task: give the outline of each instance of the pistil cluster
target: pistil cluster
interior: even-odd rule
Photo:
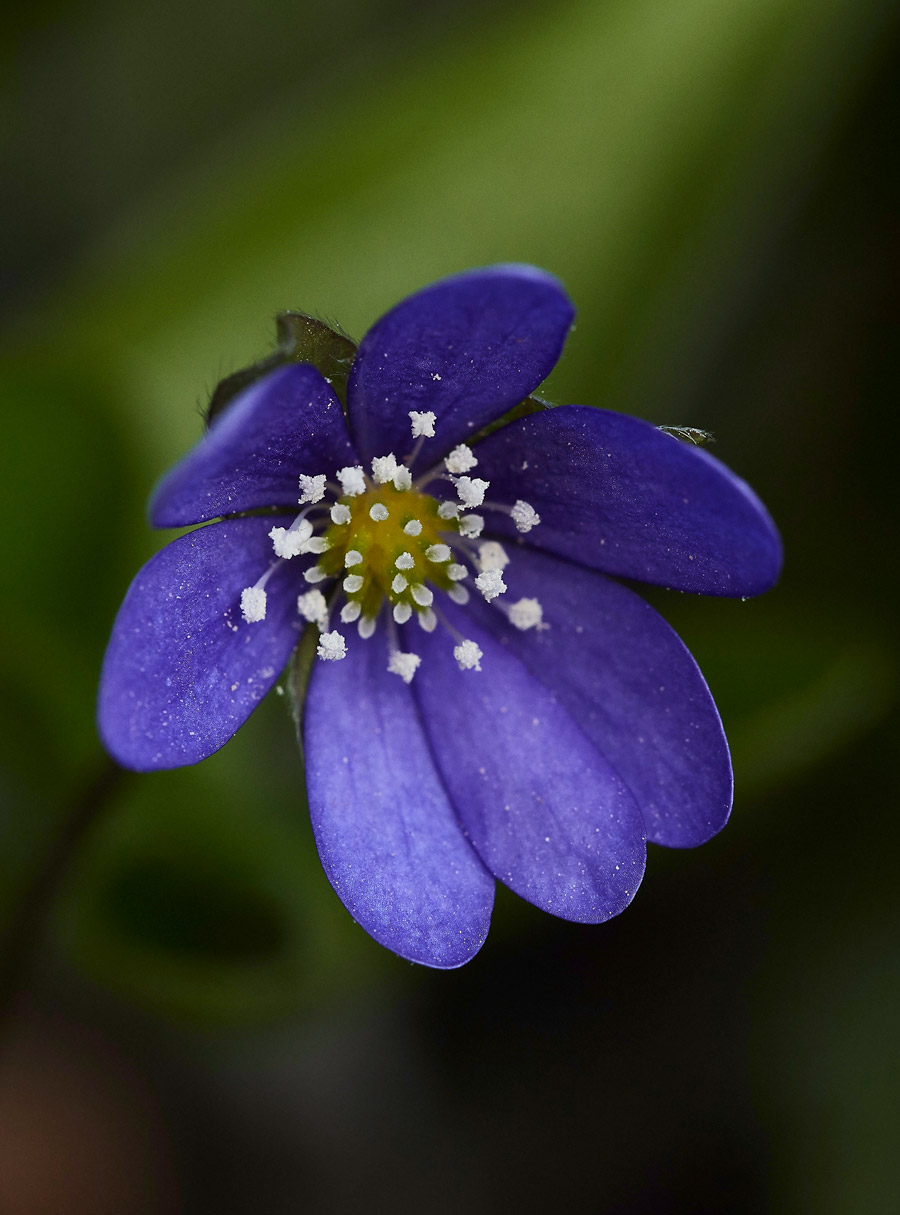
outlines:
[[[497,601],[508,591],[502,574],[510,559],[500,542],[480,539],[486,522],[474,509],[503,512],[512,518],[518,531],[525,534],[541,522],[533,507],[521,500],[510,506],[487,502],[488,481],[469,475],[479,462],[471,448],[461,443],[438,465],[414,482],[410,469],[426,437],[435,437],[435,414],[410,411],[412,435],[420,441],[403,463],[391,453],[373,459],[369,473],[361,465],[340,468],[331,482],[324,474],[299,476],[301,510],[289,527],[273,527],[270,533],[275,559],[254,585],[242,591],[241,608],[244,620],[251,624],[265,619],[267,603],[266,585],[277,567],[297,556],[311,553],[318,559],[304,571],[305,588],[297,597],[298,614],[319,628],[318,658],[337,661],[347,655],[346,635],[333,625],[336,615],[344,626],[355,624],[360,639],[371,638],[383,613],[391,640],[388,669],[409,684],[422,660],[416,653],[401,651],[396,627],[415,619],[424,632],[432,632],[440,623],[454,637],[454,656],[461,670],[481,670],[482,651],[474,641],[462,637],[440,613],[440,594],[461,605],[469,600],[468,578],[487,601],[505,612],[512,625],[522,630],[543,627],[540,601],[526,598],[507,606]],[[426,491],[436,480],[453,484],[458,500],[441,500]]]

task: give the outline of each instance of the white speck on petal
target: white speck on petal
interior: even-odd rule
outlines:
[[[434,437],[436,416],[434,412],[428,411],[409,411],[408,415],[411,421],[412,438],[425,437]],[[431,377],[440,379],[439,375]]]
[[[388,671],[400,676],[406,684],[410,683],[421,662],[420,656],[413,653],[405,653],[398,651],[394,651],[389,655]]]
[[[447,469],[450,473],[456,475],[468,472],[477,465],[478,461],[470,447],[465,444],[460,444],[450,452],[444,461]]]
[[[366,487],[364,471],[361,466],[346,466],[338,471],[337,476],[340,482],[343,494],[347,496],[357,496],[365,492]]]
[[[523,631],[532,628],[540,628],[542,621],[542,608],[540,602],[535,598],[523,598],[508,607],[509,619],[514,626]]]
[[[392,481],[398,469],[397,460],[392,452],[385,456],[372,458],[372,469],[373,479],[379,484],[383,484]]]
[[[389,516],[389,511],[383,503],[377,502],[369,509],[369,514],[373,521],[380,522],[385,521]]]
[[[301,491],[300,503],[318,503],[325,495],[326,475],[308,476],[300,473],[299,484]]]
[[[507,590],[501,571],[496,569],[490,569],[482,572],[475,578],[475,584],[486,600],[489,602]]]
[[[327,615],[327,602],[322,592],[317,589],[313,589],[297,597],[297,610],[308,622],[318,622],[324,620]]]
[[[464,640],[454,647],[453,654],[461,670],[472,670],[481,671],[480,660],[483,654],[480,648],[474,641]]]
[[[317,649],[318,657],[325,660],[339,660],[345,658],[347,653],[345,639],[338,631],[321,633]]]
[[[478,555],[478,561],[479,569],[483,571],[493,569],[502,570],[509,562],[509,557],[501,544],[495,541],[485,541],[479,546]]]
[[[252,586],[243,590],[241,594],[241,612],[246,623],[255,623],[264,620],[266,615],[266,605],[267,597],[266,592],[262,587]]]
[[[531,505],[523,500],[518,500],[511,509],[511,516],[519,532],[526,533],[539,524],[541,520],[539,515]]]

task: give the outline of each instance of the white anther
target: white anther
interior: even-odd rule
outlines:
[[[405,570],[411,569],[414,567],[415,563],[413,556],[409,552],[403,551],[397,558],[395,562],[396,569]]]
[[[266,609],[267,595],[265,590],[258,586],[251,586],[241,591],[241,612],[246,623],[255,623],[264,620],[266,615]]]
[[[453,654],[461,670],[472,670],[481,671],[480,660],[483,655],[482,649],[473,641],[469,640],[464,640],[454,647]]]
[[[407,589],[408,582],[405,576],[401,573],[397,573],[393,579],[391,585],[393,592],[397,594],[400,594]]]
[[[420,606],[429,608],[433,601],[433,592],[427,587],[422,584],[414,584],[411,589],[411,593],[413,600]]]
[[[449,561],[451,555],[451,551],[448,545],[441,543],[437,543],[430,546],[426,549],[426,558],[433,563],[441,563]]]
[[[363,494],[366,489],[365,475],[362,466],[346,466],[338,471],[337,477],[341,485],[342,491],[345,496],[357,496]]]
[[[324,621],[327,616],[327,603],[323,593],[316,588],[298,596],[297,603],[298,613],[310,622],[317,622]]]
[[[326,476],[322,475],[308,476],[300,473],[299,484],[301,491],[300,503],[317,503],[325,496]]]
[[[386,520],[389,516],[389,511],[383,503],[377,502],[369,509],[369,514],[373,521],[380,522]]]
[[[434,437],[436,416],[434,412],[429,412],[409,411],[408,415],[411,421],[412,438],[427,437]]]
[[[444,462],[447,469],[450,473],[456,475],[468,472],[477,465],[478,461],[471,448],[465,444],[461,444],[452,450]]]
[[[447,593],[450,599],[458,604],[464,604],[468,602],[470,597],[467,588],[461,585],[454,585]]]
[[[374,634],[376,626],[376,618],[372,617],[362,617],[358,623],[357,628],[359,636],[363,639],[368,639]]]
[[[443,501],[438,508],[438,517],[445,520],[457,518],[459,513],[459,503],[448,501]]]
[[[509,621],[517,628],[523,631],[532,628],[540,628],[542,624],[542,608],[540,602],[535,598],[523,598],[508,607]]]
[[[437,625],[437,616],[430,607],[418,614],[417,618],[419,626],[426,632],[430,633],[434,631]]]
[[[495,541],[485,541],[479,546],[478,555],[478,568],[483,571],[493,569],[502,570],[509,562],[509,558],[502,545]]]
[[[454,563],[448,566],[447,573],[451,581],[458,582],[467,577],[469,572],[466,566],[458,563]]]
[[[342,584],[344,591],[348,594],[353,594],[362,589],[364,583],[364,579],[361,575],[355,574],[348,574],[343,580]]]
[[[345,658],[347,651],[344,636],[337,631],[321,633],[317,648],[317,654],[320,659],[329,660],[339,660]]]
[[[311,584],[315,584],[326,580],[329,576],[325,570],[318,565],[314,565],[304,572],[304,580]]]
[[[375,457],[372,461],[372,472],[374,481],[379,484],[383,484],[392,481],[398,469],[397,460],[392,452],[387,455],[382,457]]]
[[[475,514],[461,517],[459,524],[459,531],[461,536],[468,538],[477,538],[480,536],[484,526],[484,520],[482,516]]]
[[[345,553],[344,564],[346,569],[359,564],[363,561],[363,556],[358,550],[350,549]]]
[[[412,476],[410,470],[405,466],[400,465],[392,478],[395,489],[402,492],[410,490],[412,486]]]
[[[344,525],[350,522],[351,516],[350,508],[345,504],[341,503],[337,503],[331,508],[330,515],[333,523],[340,525]]]
[[[361,613],[361,605],[359,601],[350,601],[345,604],[341,610],[340,617],[342,622],[347,624],[355,622],[359,617]]]
[[[519,532],[526,533],[541,522],[540,516],[532,506],[523,500],[517,500],[511,510],[511,516]]]
[[[406,523],[403,529],[404,533],[412,537],[420,535],[422,531],[422,524],[418,519],[414,519]]]
[[[273,543],[274,550],[277,557],[284,559],[290,559],[304,551],[304,545],[312,534],[312,526],[307,520],[303,520],[296,528],[273,527],[268,534]]]
[[[406,684],[410,683],[421,661],[420,656],[413,653],[405,653],[398,651],[394,651],[389,655],[388,671],[400,676]]]
[[[468,508],[482,505],[486,492],[491,482],[478,478],[471,478],[467,476],[461,476],[456,483],[457,493],[464,506]]]
[[[306,541],[303,547],[304,553],[310,553],[319,554],[328,550],[331,546],[331,542],[323,536],[313,536]]]
[[[392,612],[394,620],[399,624],[404,624],[410,619],[413,609],[409,603],[402,602],[395,605]]]
[[[504,583],[501,570],[496,569],[490,569],[482,572],[475,578],[475,585],[485,598],[489,602],[507,590],[506,584]]]

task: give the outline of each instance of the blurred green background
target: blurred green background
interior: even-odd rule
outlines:
[[[133,572],[162,542],[143,522],[153,480],[199,436],[202,409],[217,381],[271,348],[276,311],[294,307],[335,319],[355,337],[401,296],[444,274],[495,261],[533,261],[562,277],[580,310],[577,326],[544,395],[715,431],[716,453],[756,487],[781,527],[788,560],[780,588],[747,604],[652,593],[705,669],[733,745],[737,794],[731,825],[702,851],[652,850],[641,895],[620,919],[597,929],[557,922],[501,892],[486,948],[465,970],[439,974],[398,961],[354,927],[317,866],[286,699],[272,696],[224,751],[196,769],[124,780],[70,861],[0,1045],[0,1210],[33,1213],[392,1211],[879,1212],[897,1209],[898,1051],[896,476],[899,12],[884,0],[560,0],[413,4],[397,0],[238,4],[208,0],[48,0],[9,14],[1,43],[5,165],[2,210],[2,723],[0,727],[0,909],[12,954],[29,946],[19,913],[48,855],[103,771],[92,718],[97,672],[112,619]]]

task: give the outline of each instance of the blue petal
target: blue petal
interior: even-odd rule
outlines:
[[[359,463],[348,433],[340,402],[319,372],[307,364],[294,364],[276,369],[244,391],[216,418],[206,436],[165,476],[155,490],[150,507],[151,522],[158,527],[178,527],[206,521],[227,514],[268,506],[296,509],[299,497],[298,474],[326,474],[330,479],[341,466]]]
[[[375,323],[362,340],[351,374],[348,392],[348,412],[357,445],[366,458],[393,452],[399,457],[410,451],[413,445],[408,411],[432,411],[437,415],[436,438],[425,441],[417,465],[422,468],[524,399],[544,380],[556,363],[573,320],[574,309],[558,280],[530,266],[493,266],[442,280],[407,298]]]
[[[296,608],[297,591],[306,589],[300,576],[306,559],[295,558],[278,569],[267,585],[268,610],[264,621],[245,624],[240,609],[241,591],[262,576],[274,555],[266,532],[288,520],[270,517],[233,520],[201,528],[172,542],[148,562],[134,580],[116,619],[102,670],[98,710],[99,732],[108,751],[121,765],[141,771],[170,768],[199,762],[220,748],[241,726],[278,677],[298,638],[302,623]]]
[[[305,704],[304,733],[310,814],[322,864],[333,887],[355,920],[380,943],[407,959],[437,968],[454,968],[469,960],[483,944],[489,928],[494,883],[465,839],[428,750],[411,693],[398,676],[387,673],[388,649],[382,632],[368,641],[351,638],[346,659],[315,664]]]
[[[490,481],[489,499],[510,504],[519,498],[528,501],[541,515],[541,524],[528,534],[529,543],[609,573],[685,591],[732,597],[756,595],[770,588],[778,578],[782,560],[781,542],[772,520],[752,490],[721,463],[706,452],[675,439],[643,421],[608,411],[581,406],[565,406],[530,416],[496,432],[477,445],[478,476]],[[490,515],[490,529],[509,535],[517,534],[509,518]]]
[[[631,793],[554,696],[474,615],[447,603],[447,617],[462,635],[476,642],[483,650],[482,671],[460,671],[452,654],[452,640],[441,630],[427,636],[416,630],[415,648],[423,658],[413,685],[433,752],[466,834],[490,871],[521,896],[558,917],[583,922],[601,922],[617,914],[631,901],[642,877],[645,860],[644,824]]]
[[[539,599],[546,629],[522,631],[511,626],[501,611],[473,598],[470,610],[555,694],[559,701],[630,788],[643,815],[649,840],[672,847],[691,847],[703,843],[723,827],[730,813],[733,787],[731,763],[723,728],[710,692],[693,658],[671,627],[640,597],[605,576],[523,547],[514,551],[503,575],[508,587],[504,607],[523,597]]]

